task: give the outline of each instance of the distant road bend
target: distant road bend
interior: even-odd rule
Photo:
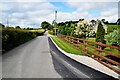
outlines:
[[[88,67],[73,60],[62,54],[55,46],[47,35],[47,31],[43,36],[39,36],[32,40],[26,43],[21,45],[14,49],[8,52],[3,55],[2,64],[2,68],[3,78],[90,78],[88,79],[95,78],[93,79],[102,78],[111,78],[111,80],[114,79],[114,78],[107,75],[94,70]]]

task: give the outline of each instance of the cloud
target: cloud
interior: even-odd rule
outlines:
[[[67,0],[64,2],[119,2],[119,0]]]
[[[98,18],[103,19],[101,18],[105,19],[110,22],[116,22],[118,18],[118,9],[116,8],[111,8],[113,9],[109,9],[100,13],[100,17]]]
[[[69,2],[66,2],[68,3],[66,4],[72,8],[77,8],[76,12],[88,12],[89,14],[89,16],[88,17],[84,17],[89,20],[90,18],[93,19],[102,19],[103,18],[109,21],[110,22],[116,22],[117,18],[118,20],[117,14],[118,16],[118,3],[116,2],[88,2],[90,3],[86,2],[70,2],[72,0],[69,0]],[[90,11],[94,12],[94,14],[92,14],[90,15],[89,11],[90,13]],[[98,13],[95,13],[96,12],[94,11],[98,11]]]
[[[20,25],[24,26],[23,25],[29,26],[35,24],[40,26],[40,22],[41,24],[42,20],[46,20],[44,18],[53,12],[54,9],[56,9],[56,7],[50,3],[48,2],[43,2],[35,3],[37,2],[32,3],[28,2],[29,3],[23,2],[6,2],[4,3],[5,2],[1,3],[0,4],[2,8],[2,10],[0,16],[1,20],[0,18],[0,22],[6,24],[7,19],[9,20],[9,24],[14,25],[12,26]]]
[[[114,8],[110,9],[106,10],[108,11],[104,11],[99,14],[102,16],[107,16],[116,15],[118,12],[118,8]]]
[[[118,2],[120,0],[48,0],[47,1],[48,1],[51,2]],[[46,0],[6,0],[1,0],[0,2],[46,2],[46,1]]]
[[[1,13],[2,17],[0,20],[1,23],[2,21],[5,25],[8,17],[8,19],[10,24],[14,26],[20,25],[21,26],[31,26],[35,25],[39,27],[41,22],[43,21],[47,21],[51,23],[55,18],[54,13],[55,15],[54,10],[58,8],[59,7],[55,6],[51,3],[45,0],[41,0],[44,2],[24,2],[24,0],[19,0],[15,2],[6,2],[0,3],[0,7],[2,7],[2,15]],[[76,8],[76,10],[71,12],[67,12],[59,11],[58,9],[57,22],[58,22],[74,20],[78,20],[82,18],[89,20],[94,19],[99,19],[104,18],[109,21],[112,22],[116,22],[118,13],[117,10],[117,3],[111,2],[100,2],[102,3],[94,2],[89,3],[87,2],[67,2],[66,5],[71,8]],[[99,10],[100,12],[99,11],[98,15],[89,13],[89,11],[93,11],[94,12],[95,10]],[[38,0],[34,0],[36,1]]]

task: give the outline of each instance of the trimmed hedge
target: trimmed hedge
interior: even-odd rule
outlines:
[[[10,50],[18,46],[19,45],[24,43],[36,37],[37,36],[43,35],[45,31],[43,32],[34,32],[36,31],[32,32],[28,30],[18,29],[11,29],[5,28],[3,29],[2,30],[2,53],[6,53],[5,52]]]

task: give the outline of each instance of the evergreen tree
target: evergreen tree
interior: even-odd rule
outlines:
[[[99,22],[98,25],[96,35],[96,42],[100,42],[105,44],[106,42],[104,39],[105,34],[105,30],[101,22]],[[102,49],[106,48],[102,46]]]

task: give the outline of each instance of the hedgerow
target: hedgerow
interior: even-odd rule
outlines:
[[[36,31],[33,32],[28,30],[18,29],[16,29],[12,28],[14,29],[4,28],[2,30],[2,52],[5,53],[5,52],[10,50],[14,48],[14,47],[18,47],[17,46],[26,42],[36,37],[37,36],[39,36],[43,34],[45,32],[34,32]]]

